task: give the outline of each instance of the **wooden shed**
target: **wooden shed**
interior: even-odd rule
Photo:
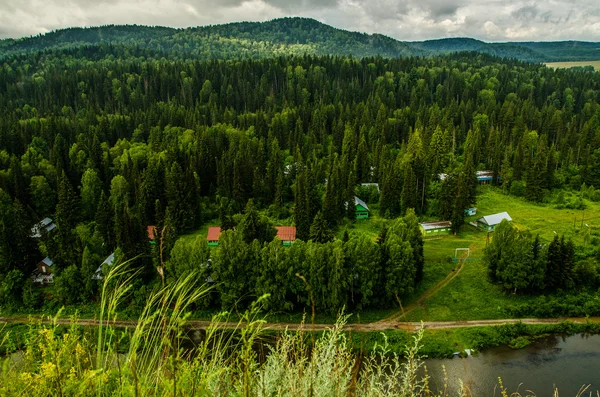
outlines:
[[[433,222],[425,222],[419,223],[420,230],[424,237],[425,236],[430,237],[434,235],[443,233],[446,234],[451,232],[452,222],[448,221],[435,221]]]
[[[207,238],[208,246],[218,246],[219,237],[221,233],[221,228],[216,226],[213,226],[208,228]]]
[[[290,246],[296,239],[296,227],[294,226],[276,226],[277,232],[277,238],[282,241],[283,245],[286,246]]]

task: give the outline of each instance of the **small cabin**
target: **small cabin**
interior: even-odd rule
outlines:
[[[56,228],[56,226],[52,219],[47,217],[42,220],[31,228],[31,232],[30,237],[34,238],[38,238],[42,237],[43,234],[48,233]]]
[[[425,222],[419,223],[420,230],[424,237],[425,236],[430,237],[437,234],[437,235],[442,234],[447,234],[451,232],[452,222],[448,221],[436,221],[432,222]]]
[[[494,231],[496,226],[500,224],[503,220],[512,221],[512,219],[507,212],[500,213],[481,217],[477,221],[477,227],[482,230],[489,232]]]
[[[208,246],[218,246],[219,237],[221,233],[221,229],[222,228],[213,226],[208,228],[208,232],[207,237]]]
[[[39,284],[44,285],[53,283],[53,276],[52,269],[54,262],[48,256],[38,263],[38,264],[31,276],[33,282]]]
[[[367,205],[364,201],[359,198],[355,196],[356,219],[368,219],[369,217],[369,209]]]
[[[283,245],[286,246],[290,246],[296,239],[296,227],[294,226],[276,226],[277,232],[277,238],[282,241]]]
[[[472,208],[465,209],[464,214],[464,215],[468,217],[468,216],[472,216],[476,215],[477,211],[477,208],[474,207]]]
[[[152,225],[151,225],[147,227],[147,235],[151,245],[156,245],[157,230],[156,226]]]
[[[109,266],[111,266],[114,262],[115,257],[115,253],[113,252],[110,256],[105,259],[96,270],[93,276],[92,275],[92,279],[97,280],[102,280],[104,277],[103,273],[103,269],[104,265]]]
[[[491,183],[493,179],[494,171],[490,170],[485,170],[481,171],[477,171],[476,174],[477,179],[480,184],[487,184]]]

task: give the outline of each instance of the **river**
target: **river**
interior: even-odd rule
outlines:
[[[501,347],[486,349],[477,355],[461,359],[427,359],[426,363],[435,390],[443,387],[443,377],[442,366],[444,364],[448,378],[448,384],[454,391],[458,385],[461,378],[469,388],[471,396],[477,397],[500,396],[499,390],[494,391],[498,384],[497,380],[500,376],[509,393],[519,390],[523,396],[526,390],[533,390],[538,397],[552,396],[553,386],[557,386],[561,397],[575,397],[582,385],[591,385],[588,391],[600,390],[600,335],[581,335],[567,336],[555,335],[537,340],[525,348],[517,350],[506,347]]]

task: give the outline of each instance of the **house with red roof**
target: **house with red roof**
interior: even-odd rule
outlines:
[[[277,232],[277,238],[282,241],[283,245],[286,246],[290,246],[296,239],[296,227],[294,226],[276,226]]]
[[[207,237],[208,246],[218,246],[219,237],[221,233],[221,228],[216,226],[213,226],[208,228],[208,232]]]

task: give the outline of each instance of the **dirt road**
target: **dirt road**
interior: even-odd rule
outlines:
[[[577,323],[600,322],[600,318],[563,318],[541,319],[537,318],[484,320],[426,322],[398,322],[394,324],[378,322],[363,324],[345,324],[344,330],[359,332],[375,332],[389,330],[394,330],[416,331],[422,327],[426,329],[446,329],[472,327],[494,326],[518,323],[537,325],[557,324],[567,320]],[[333,327],[333,324],[308,324],[286,323],[267,323],[262,327],[267,330],[274,330],[278,331],[303,329],[307,331],[324,331]],[[27,323],[39,321],[44,324],[51,324],[68,325],[72,323],[71,319],[64,318],[56,319],[41,316],[29,318],[22,317],[6,318],[0,318],[0,323]],[[137,321],[127,320],[112,322],[103,322],[103,324],[126,328],[132,328],[137,325]],[[208,321],[192,321],[187,322],[188,327],[194,329],[206,329],[212,324]],[[95,319],[77,319],[77,324],[84,326],[97,326],[101,323]],[[243,324],[232,322],[222,322],[217,325],[224,329],[232,329],[241,328]]]

